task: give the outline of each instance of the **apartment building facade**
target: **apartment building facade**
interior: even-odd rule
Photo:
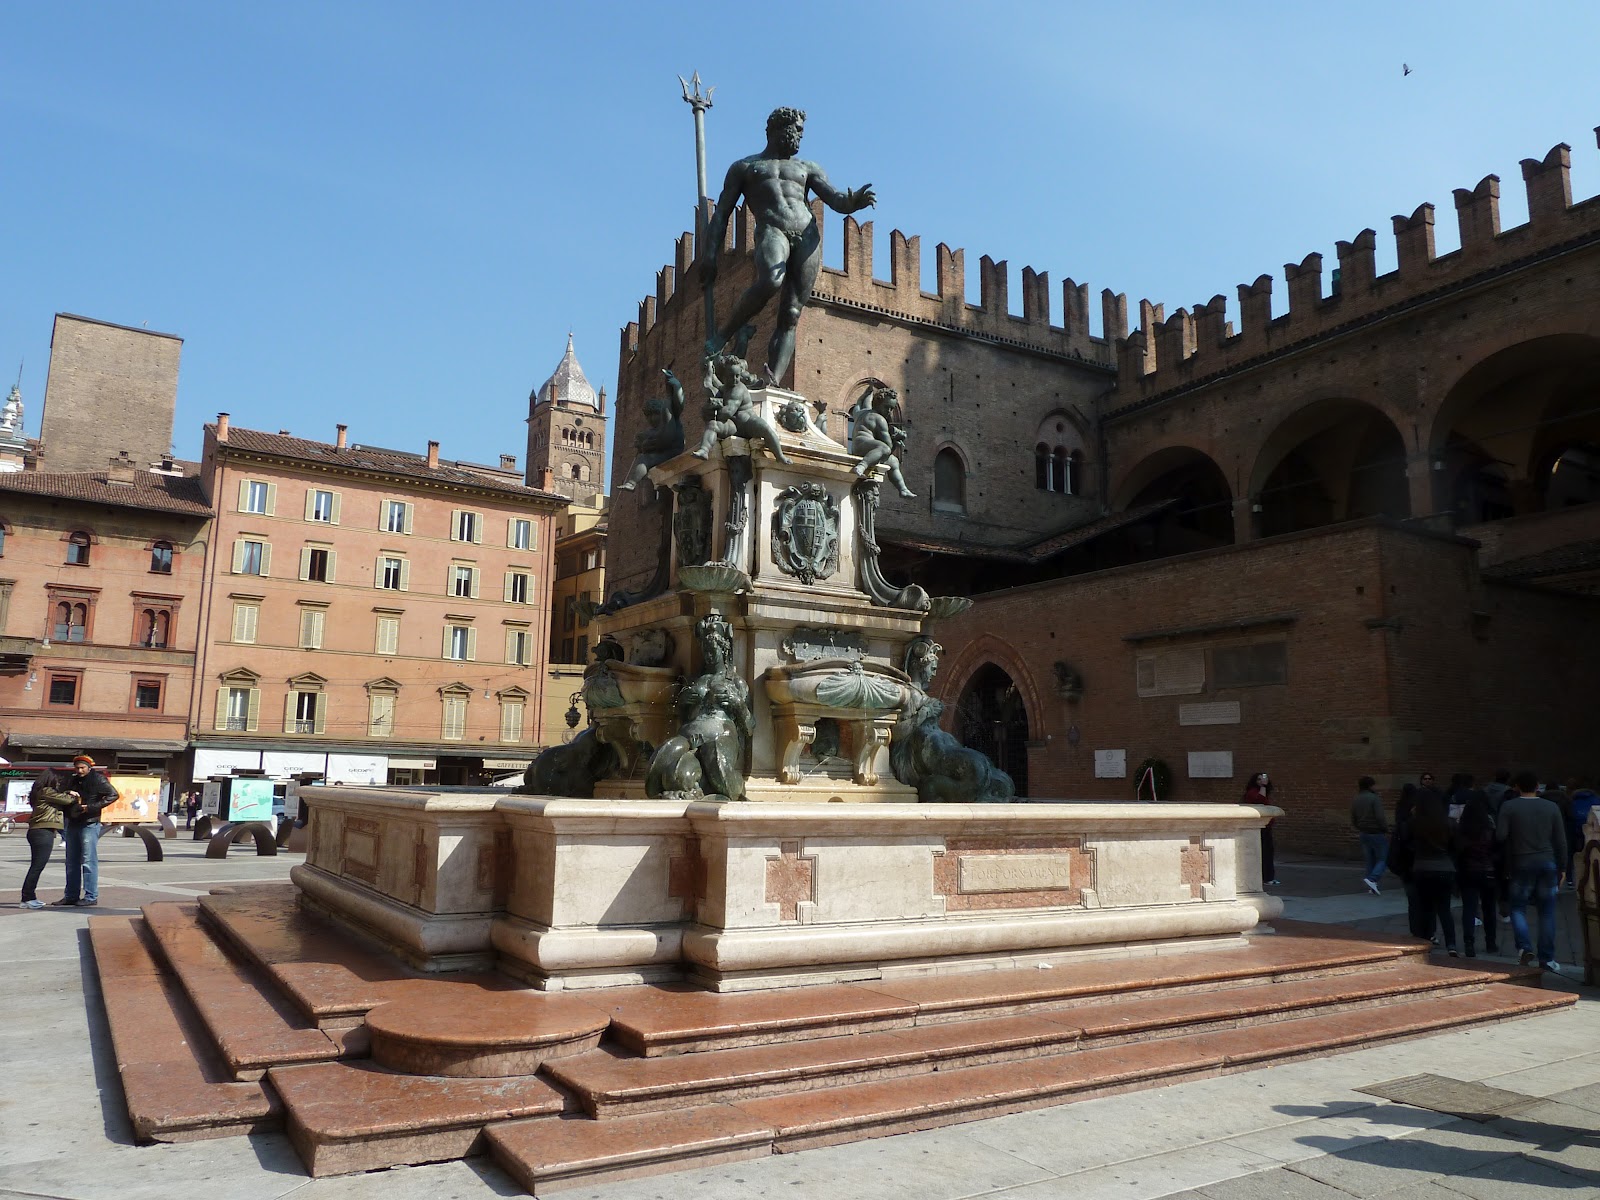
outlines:
[[[85,750],[113,770],[173,775],[185,761],[211,512],[196,476],[175,465],[169,474],[154,473],[123,459],[98,472],[0,472],[0,730],[5,758],[15,761],[61,761]]]
[[[515,469],[442,461],[434,442],[423,455],[350,444],[343,425],[332,444],[234,427],[222,413],[206,430],[200,478],[216,512],[193,706],[193,778],[258,767],[274,775],[319,771],[332,783],[472,783],[526,765],[540,741],[548,660],[554,524],[566,505],[565,497],[525,486]]]

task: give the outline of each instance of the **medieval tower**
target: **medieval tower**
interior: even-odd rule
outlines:
[[[533,487],[547,487],[581,504],[588,504],[594,496],[605,491],[604,450],[607,420],[605,388],[596,393],[577,361],[570,333],[565,353],[552,375],[529,397],[530,405],[526,482]],[[549,484],[540,483],[547,468],[553,478]]]

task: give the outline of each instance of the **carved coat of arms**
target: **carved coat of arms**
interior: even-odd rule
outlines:
[[[839,558],[839,515],[837,502],[822,484],[811,482],[803,482],[787,488],[778,494],[772,523],[771,550],[773,561],[780,571],[798,578],[803,584],[811,585],[819,578],[827,578],[837,570]]]

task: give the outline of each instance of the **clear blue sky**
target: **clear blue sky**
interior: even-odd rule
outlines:
[[[971,298],[980,254],[1115,290],[1177,306],[1204,300],[1272,271],[1283,311],[1282,266],[1370,226],[1378,230],[1380,271],[1394,263],[1388,217],[1434,201],[1441,251],[1456,244],[1452,190],[1498,172],[1507,227],[1525,218],[1519,160],[1571,143],[1576,197],[1598,193],[1600,4],[1198,4],[834,3],[726,8],[660,3],[60,3],[10,1],[0,11],[0,229],[0,373],[7,387],[20,359],[31,432],[42,408],[52,314],[63,310],[185,337],[175,442],[180,455],[198,453],[200,423],[224,409],[240,424],[331,440],[335,421],[350,423],[353,440],[416,449],[439,437],[446,456],[487,460],[524,449],[527,394],[556,366],[570,328],[591,381],[615,389],[618,334],[693,215],[692,122],[674,76],[696,69],[717,89],[708,122],[713,184],[731,158],[760,149],[765,112],[783,102],[809,110],[806,150],[840,185],[876,184],[880,276],[892,226],[922,236],[926,281],[937,242],[967,248]]]

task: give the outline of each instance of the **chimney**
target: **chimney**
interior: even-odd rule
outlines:
[[[517,466],[517,456],[510,454],[500,454],[499,459],[500,470],[509,471],[515,471]]]
[[[130,485],[134,483],[136,472],[135,464],[126,450],[121,450],[116,457],[110,458],[107,473],[107,482]]]
[[[439,456],[440,444],[437,440],[430,440],[427,444],[427,458],[426,460],[428,468],[435,469],[439,468],[440,458]]]
[[[549,467],[543,467],[540,471],[539,489],[548,492],[553,492],[555,479],[553,469]]]
[[[230,419],[230,414],[226,412],[221,412],[217,415],[216,428],[216,441],[225,443],[228,439]]]
[[[336,424],[336,437],[335,448],[341,451],[347,449],[347,424]]]

